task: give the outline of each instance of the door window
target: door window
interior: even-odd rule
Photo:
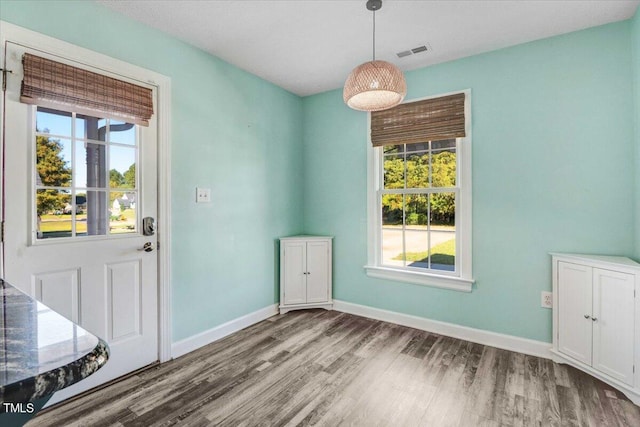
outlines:
[[[137,125],[111,119],[42,107],[37,107],[34,128],[34,206],[36,222],[34,228],[36,240],[56,238],[83,238],[87,236],[112,236],[138,233],[139,221],[137,208],[139,192],[138,164],[139,131]]]

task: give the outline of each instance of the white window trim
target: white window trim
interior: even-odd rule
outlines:
[[[388,267],[381,264],[381,211],[378,206],[377,192],[381,183],[380,177],[381,171],[381,150],[372,146],[370,138],[370,130],[371,114],[368,115],[367,138],[367,181],[368,185],[367,198],[368,252],[368,260],[365,268],[367,276],[376,278],[467,292],[471,292],[474,281],[472,273],[472,195],[471,161],[472,157],[471,140],[471,89],[454,92],[407,101],[411,102],[441,97],[461,93],[465,93],[465,125],[466,137],[460,139],[458,156],[459,166],[460,196],[456,226],[457,230],[456,236],[460,251],[460,255],[456,261],[456,265],[459,273],[454,275],[446,274],[435,274],[431,272],[413,271],[409,269]]]

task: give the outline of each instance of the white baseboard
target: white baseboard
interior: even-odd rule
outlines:
[[[278,304],[273,304],[210,329],[192,336],[173,343],[171,347],[171,355],[174,359],[231,334],[268,318],[274,315],[278,314]]]
[[[494,347],[549,359],[552,359],[551,348],[553,344],[454,324],[362,305],[347,302],[339,300],[333,300],[333,309],[338,311],[393,323],[481,344]],[[171,357],[176,358],[268,318],[278,313],[278,304],[273,304],[208,330],[171,344]]]
[[[485,345],[544,358],[552,359],[551,349],[552,344],[544,342],[458,325],[376,308],[333,299],[333,306],[334,310],[397,324]]]

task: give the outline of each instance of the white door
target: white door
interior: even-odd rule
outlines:
[[[634,345],[635,340],[634,333],[635,318],[634,297],[635,280],[634,275],[594,268],[593,353],[593,367],[629,385],[633,385]]]
[[[592,357],[592,271],[591,267],[563,262],[558,262],[558,311],[559,315],[558,346],[559,351],[586,364],[591,365]]]
[[[329,277],[328,276],[330,269],[328,265],[329,253],[329,246],[328,242],[322,241],[307,241],[307,303],[328,302]]]
[[[299,304],[307,302],[306,285],[306,246],[304,241],[284,241],[284,270],[282,273],[284,276],[284,304]]]
[[[56,394],[53,403],[142,367],[158,360],[157,251],[139,251],[146,244],[154,250],[157,237],[142,235],[142,217],[156,217],[157,201],[156,151],[157,147],[156,118],[152,118],[149,127],[131,125],[102,117],[37,107],[19,102],[22,73],[21,57],[27,48],[8,42],[5,47],[5,67],[13,72],[7,76],[7,87],[4,96],[4,172],[3,176],[5,236],[3,255],[4,278],[10,283],[35,297],[107,342],[110,348],[110,357],[105,366],[92,376]],[[41,52],[32,53],[83,68],[87,67]]]

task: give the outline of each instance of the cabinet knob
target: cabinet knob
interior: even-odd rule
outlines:
[[[584,317],[585,319],[589,319],[591,317],[587,314],[585,314]]]
[[[593,322],[596,322],[598,319],[594,317],[591,319]]]

